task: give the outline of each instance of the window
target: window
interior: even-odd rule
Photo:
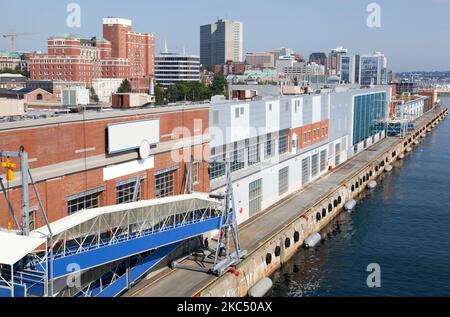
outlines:
[[[239,114],[240,112],[239,108],[235,108],[235,118],[239,118]]]
[[[126,203],[133,202],[134,193],[136,188],[136,179],[131,179],[133,180],[129,180],[122,182],[118,182],[116,185],[116,204],[121,204]],[[136,200],[140,200],[141,194],[141,185],[140,183],[137,189],[137,196]]]
[[[261,211],[262,199],[262,179],[259,179],[249,184],[249,213],[250,217],[251,217]]]
[[[289,135],[287,134],[285,135],[280,135],[279,140],[279,155],[283,154],[287,152],[288,152]]]
[[[310,159],[309,157],[302,160],[302,185],[304,185],[308,183],[310,179]]]
[[[210,165],[210,179],[216,179],[225,175],[225,166],[224,162],[226,157],[225,154],[212,158],[212,161]]]
[[[101,191],[99,190],[95,190],[91,191],[79,194],[67,199],[68,213],[70,215],[82,210],[95,208],[99,207],[99,203]]]
[[[29,231],[32,231],[36,229],[36,215],[37,207],[36,207],[29,210]]]
[[[269,134],[268,137],[265,143],[265,159],[267,159],[273,156],[274,154],[274,140],[270,138],[272,137]]]
[[[198,184],[199,182],[199,162],[195,162],[193,163],[192,172],[192,178],[193,184]]]
[[[260,146],[257,142],[257,144],[251,145],[248,148],[248,166],[256,164],[260,162]]]
[[[314,154],[312,157],[312,173],[312,177],[314,177],[318,175],[319,171],[319,154]]]
[[[282,195],[288,192],[289,184],[289,167],[285,167],[285,168],[279,170],[279,195]]]
[[[165,197],[172,196],[174,192],[174,176],[173,178],[174,171],[172,170],[173,171],[168,171],[162,172],[157,175],[155,175],[155,197],[157,198],[161,198]]]
[[[327,160],[326,162],[327,158],[327,152],[326,150],[322,150],[320,153],[320,171],[322,172],[326,170]]]
[[[244,168],[245,164],[244,152],[244,148],[239,148],[241,149],[234,149],[232,153],[232,160],[230,165],[231,171],[232,172],[234,172]]]
[[[340,163],[341,145],[341,144],[339,143],[335,145],[335,166],[338,166]]]

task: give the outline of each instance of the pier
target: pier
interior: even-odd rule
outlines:
[[[124,295],[128,297],[169,296],[215,296],[219,297],[230,296],[246,296],[250,288],[263,278],[268,276],[299,251],[307,237],[327,226],[342,210],[346,202],[355,198],[366,189],[370,182],[375,180],[390,167],[393,162],[416,146],[420,146],[420,141],[425,133],[429,133],[448,114],[448,110],[438,106],[415,121],[415,129],[404,138],[388,137],[359,154],[302,190],[293,194],[256,217],[241,225],[239,229],[242,248],[248,251],[248,256],[232,270],[220,277],[188,270],[164,270],[157,275],[142,281]]]

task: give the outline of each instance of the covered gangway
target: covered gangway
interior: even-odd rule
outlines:
[[[13,271],[16,264],[25,260],[27,264],[20,269],[41,274],[42,283],[39,287],[32,285],[35,293],[45,292],[45,283],[72,274],[74,263],[80,272],[128,258],[154,250],[161,250],[148,255],[153,258],[142,259],[146,266],[141,266],[136,274],[140,276],[146,272],[151,264],[156,262],[180,242],[221,228],[223,220],[222,202],[211,198],[207,194],[199,193],[182,195],[86,210],[81,211],[32,231],[28,237],[10,233],[0,234],[0,261],[11,269],[0,271],[5,275],[16,276],[15,283],[30,288],[26,280],[19,279],[21,272]],[[13,251],[18,248],[22,251]],[[10,278],[10,283],[15,279]]]

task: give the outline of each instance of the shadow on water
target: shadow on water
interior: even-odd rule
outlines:
[[[343,212],[321,232],[323,239],[319,245],[312,249],[302,249],[286,264],[271,276],[274,283],[271,296],[450,296],[450,126],[450,120],[446,119],[411,153],[406,156],[405,160],[396,162],[392,172],[381,177],[376,188],[361,195],[356,210],[351,213]],[[366,267],[373,262],[379,264],[381,269],[381,288],[369,288],[366,281],[369,274]]]

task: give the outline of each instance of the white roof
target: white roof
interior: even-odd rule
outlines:
[[[28,236],[24,236],[18,235],[14,232],[0,231],[0,264],[12,265],[16,263],[25,256],[33,251],[41,245],[45,244],[46,240],[45,238],[41,238]]]
[[[220,202],[214,199],[210,198],[208,194],[200,193],[193,193],[193,194],[173,196],[163,198],[141,201],[126,204],[122,204],[91,209],[83,210],[54,222],[50,224],[53,235],[57,235],[74,227],[97,217],[101,215],[139,208],[148,207],[179,202],[194,199],[201,199],[218,205]],[[30,236],[42,238],[48,236],[49,232],[46,225],[31,232]]]

